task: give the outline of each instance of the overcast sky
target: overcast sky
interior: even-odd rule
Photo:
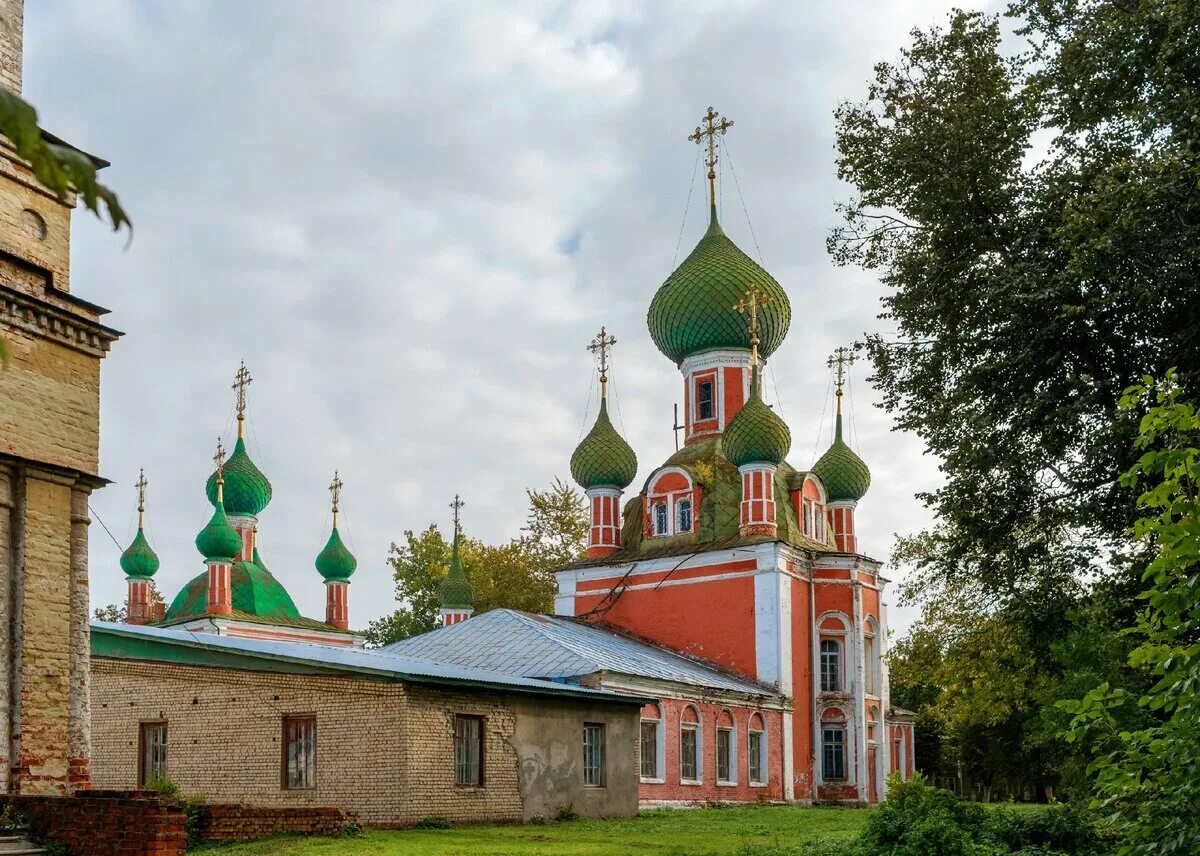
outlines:
[[[467,531],[490,541],[514,536],[526,515],[525,489],[569,477],[568,458],[596,410],[593,367],[585,346],[602,323],[615,335],[616,422],[639,455],[639,483],[673,451],[672,406],[682,392],[677,369],[653,347],[644,322],[649,301],[674,264],[692,248],[705,227],[700,174],[684,220],[697,154],[686,138],[709,103],[736,123],[727,139],[749,220],[726,170],[721,218],[732,239],[780,280],[793,302],[791,333],[772,361],[766,392],[793,429],[792,464],[805,469],[830,441],[827,354],[879,327],[880,285],[870,273],[834,267],[823,248],[837,202],[850,194],[835,178],[832,111],[840,100],[861,98],[874,61],[894,58],[911,27],[943,21],[950,1],[621,3],[539,4],[40,2],[26,4],[25,92],[52,131],[114,163],[105,173],[137,225],[130,248],[85,212],[75,217],[72,286],[77,295],[112,309],[105,321],[126,332],[102,365],[101,472],[115,483],[94,495],[90,548],[93,605],[121,601],[126,587],[106,525],[124,547],[136,526],[134,483],[140,465],[149,479],[148,536],[163,562],[156,579],[167,600],[204,567],[192,541],[211,513],[202,493],[217,434],[233,439],[233,373],[244,358],[255,379],[249,391],[250,453],[274,484],[274,500],[259,520],[263,558],[306,614],[323,618],[324,591],[312,562],[329,533],[328,483],[336,466],[345,482],[342,531],[360,563],[351,588],[352,625],[360,626],[395,607],[386,553],[406,529],[446,523],[453,494],[462,493]],[[853,443],[873,471],[873,486],[859,506],[860,545],[886,561],[896,533],[918,532],[931,518],[913,495],[938,483],[938,469],[917,438],[894,432],[859,364],[853,371]],[[911,621],[911,611],[892,609],[893,628]]]

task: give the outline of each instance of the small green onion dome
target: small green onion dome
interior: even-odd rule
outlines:
[[[217,505],[209,522],[198,535],[195,542],[197,548],[207,561],[217,561],[230,562],[239,554],[242,544],[238,532],[231,526],[223,505]]]
[[[678,365],[689,355],[716,348],[751,349],[750,337],[744,317],[734,307],[754,283],[769,301],[757,311],[760,328],[760,354],[766,359],[781,345],[790,324],[791,310],[787,294],[775,279],[738,248],[721,229],[713,206],[709,228],[692,252],[668,278],[653,297],[647,316],[649,331],[658,349]]]
[[[315,563],[316,568],[323,578],[328,581],[346,581],[355,571],[357,564],[356,559],[344,544],[336,527],[334,527],[324,548],[317,557]]]
[[[120,566],[128,577],[148,579],[152,577],[160,567],[160,560],[150,546],[140,526],[132,542],[120,557]]]
[[[813,467],[812,472],[818,476],[825,487],[827,502],[852,501],[857,502],[868,490],[871,480],[869,469],[860,457],[842,440],[842,419],[840,407],[837,416],[834,442]]]
[[[637,471],[637,459],[633,450],[614,428],[608,416],[606,398],[602,396],[600,410],[595,425],[574,451],[570,463],[571,474],[577,483],[586,490],[591,488],[611,487],[623,490],[635,479]]]
[[[736,468],[757,463],[781,465],[790,449],[791,437],[788,425],[761,399],[758,368],[754,366],[750,395],[747,401],[730,422],[721,436],[721,446],[726,457]]]
[[[451,558],[447,575],[442,581],[439,587],[439,601],[442,609],[473,609],[474,605],[473,588],[462,567],[459,555],[458,537],[456,533],[452,546]]]
[[[238,436],[232,455],[223,464],[224,484],[224,504],[227,514],[257,516],[269,503],[272,497],[272,488],[270,482],[249,457],[243,437]],[[210,503],[216,505],[216,476],[214,472],[207,481],[206,492]]]

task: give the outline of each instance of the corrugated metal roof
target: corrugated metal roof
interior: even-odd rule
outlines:
[[[773,689],[657,646],[622,635],[609,629],[568,618],[527,613],[506,609],[496,609],[470,619],[386,646],[384,651],[427,661],[479,668],[527,677],[569,679],[604,671],[738,693],[758,695],[778,695]]]
[[[249,639],[205,633],[195,633],[182,629],[103,622],[91,622],[92,631],[170,643],[195,648],[246,654],[251,656],[332,668],[406,680],[467,684],[541,694],[586,696],[602,700],[646,701],[647,699],[506,672],[459,664],[421,659],[386,650],[366,650],[302,642]]]

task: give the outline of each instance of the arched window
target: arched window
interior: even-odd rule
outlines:
[[[877,679],[878,669],[876,642],[875,625],[872,619],[868,618],[865,623],[864,632],[864,658],[865,692],[869,695],[878,695],[878,683]]]
[[[842,688],[841,671],[841,645],[839,641],[831,639],[823,639],[820,643],[820,668],[821,692],[840,692]]]
[[[725,710],[717,717],[716,732],[716,755],[717,777],[719,783],[728,784],[734,784],[737,780],[737,747],[735,719],[730,711]]]
[[[692,529],[692,504],[690,499],[684,499],[677,502],[676,507],[676,528],[677,532],[690,532]]]
[[[643,707],[641,715],[640,732],[640,775],[643,780],[662,782],[664,758],[664,731],[661,710],[657,704],[649,703]]]
[[[748,765],[749,781],[751,785],[767,785],[767,774],[766,759],[767,755],[765,727],[761,715],[756,713],[751,716],[748,725]]]
[[[694,707],[689,705],[681,712],[680,733],[680,780],[684,783],[697,783],[702,781],[703,774],[702,763],[702,735],[699,714]]]
[[[663,535],[668,533],[668,516],[666,503],[655,503],[654,510],[654,526],[656,535]]]

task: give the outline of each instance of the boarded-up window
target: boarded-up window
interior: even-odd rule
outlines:
[[[585,723],[583,737],[584,786],[602,787],[605,785],[605,733],[603,724],[591,723]]]
[[[483,783],[483,718],[479,716],[465,715],[455,715],[454,747],[455,779],[456,785],[482,787]]]
[[[164,779],[168,777],[168,724],[164,722],[149,722],[140,724],[140,746],[139,788],[154,779]]]
[[[283,744],[283,788],[288,789],[303,789],[315,787],[316,759],[316,718],[312,716],[284,717],[283,724],[284,737]]]

